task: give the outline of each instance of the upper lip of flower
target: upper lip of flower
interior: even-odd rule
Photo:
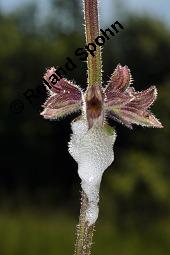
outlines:
[[[48,82],[52,89],[47,88],[50,94],[43,106],[44,110],[41,114],[46,118],[51,119],[55,119],[78,110],[84,109],[87,120],[89,124],[89,128],[93,127],[93,122],[98,120],[98,125],[102,126],[104,121],[104,116],[108,116],[125,125],[130,128],[132,128],[132,124],[135,124],[150,127],[162,128],[162,125],[150,111],[150,107],[156,99],[157,95],[157,90],[155,86],[152,86],[146,90],[139,92],[135,91],[134,87],[130,87],[132,80],[131,74],[129,68],[126,66],[122,66],[119,64],[116,68],[107,84],[104,88],[97,84],[88,87],[84,95],[79,87],[71,82],[63,78],[56,82],[56,84],[51,84],[49,78],[55,73],[56,69],[53,67],[47,70],[46,74],[44,75],[44,79]],[[82,107],[83,103],[85,107]]]

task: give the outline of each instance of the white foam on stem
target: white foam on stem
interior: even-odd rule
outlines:
[[[81,184],[83,190],[87,196],[88,200],[88,208],[86,212],[86,220],[90,226],[95,223],[98,217],[98,211],[99,193],[100,185],[103,173],[114,160],[113,146],[115,141],[116,135],[114,130],[110,133],[104,128],[94,126],[89,130],[86,120],[82,119],[73,122],[72,125],[72,130],[73,134],[71,135],[71,139],[69,143],[69,151],[72,156],[78,164],[78,173],[81,180]]]

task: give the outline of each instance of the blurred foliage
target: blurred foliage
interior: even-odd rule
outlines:
[[[69,254],[73,239],[73,217],[78,216],[79,206],[78,202],[80,186],[76,171],[76,165],[66,150],[70,134],[70,122],[76,114],[58,122],[50,122],[40,117],[41,105],[46,98],[41,79],[46,67],[59,65],[64,67],[67,57],[71,57],[78,67],[72,72],[68,73],[67,77],[75,81],[85,89],[86,83],[86,65],[74,57],[74,51],[85,44],[84,35],[82,29],[82,16],[78,0],[70,1],[51,0],[51,9],[46,19],[42,23],[37,20],[38,9],[35,3],[19,9],[9,14],[0,13],[0,100],[1,118],[0,129],[1,151],[0,188],[0,205],[2,213],[0,217],[0,255],[6,255],[61,254]],[[170,117],[170,32],[164,23],[148,17],[129,16],[123,19],[124,30],[105,44],[104,53],[104,81],[106,81],[115,67],[119,63],[128,65],[132,72],[135,88],[141,90],[153,84],[157,85],[159,94],[158,99],[153,108],[154,113],[160,118],[165,128],[160,130],[135,127],[133,132],[112,121],[109,124],[115,125],[118,135],[115,147],[115,162],[105,174],[102,183],[100,217],[96,240],[96,254],[101,254],[104,249],[107,255],[113,254],[113,250],[117,255],[132,254],[161,254],[170,252],[168,244],[170,240],[170,204],[169,200],[170,192],[169,182],[170,178],[169,163]],[[10,105],[16,98],[24,103],[24,111],[18,115],[11,112]],[[31,103],[25,98],[24,93],[31,88],[36,94]],[[62,215],[53,216],[56,210],[67,212]],[[34,211],[39,211],[40,216],[36,216],[30,212],[30,208]],[[23,213],[18,213],[25,208]],[[5,213],[7,209],[10,213]]]
[[[64,254],[62,255],[72,254],[74,248],[73,244],[74,240],[74,226],[76,222],[71,218],[62,213],[53,214],[35,213],[27,211],[23,211],[18,214],[0,214],[0,250],[2,255],[45,255]],[[130,230],[128,233],[124,233],[117,231],[115,227],[109,223],[99,221],[100,226],[97,229],[94,240],[96,245],[94,245],[93,252],[94,254],[103,255],[103,251],[108,255],[112,255],[114,253],[118,255],[125,255],[129,254],[134,255],[138,254],[140,255],[144,254],[148,255],[153,254],[158,255],[167,253],[169,249],[168,240],[170,233],[169,223],[163,222],[159,225],[153,226],[149,229],[145,228],[145,232],[142,233],[138,231],[135,232]]]

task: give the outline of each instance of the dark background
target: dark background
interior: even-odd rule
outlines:
[[[80,181],[77,174],[77,165],[68,153],[67,146],[71,132],[70,123],[77,115],[70,116],[60,121],[51,121],[45,120],[40,116],[41,106],[46,97],[42,84],[42,77],[46,67],[55,66],[64,66],[66,56],[74,59],[78,67],[66,77],[86,88],[86,65],[74,57],[74,51],[85,44],[82,22],[82,12],[78,0],[66,1],[52,1],[52,6],[47,17],[40,22],[37,18],[39,14],[36,4],[29,4],[7,14],[0,10],[0,105],[1,113],[0,132],[1,158],[0,173],[0,255],[73,254],[73,248],[75,224],[78,220],[80,192]],[[169,167],[170,109],[170,32],[168,26],[164,23],[148,16],[127,14],[125,10],[121,9],[119,22],[126,28],[104,45],[104,79],[105,83],[117,64],[128,65],[132,72],[135,88],[140,91],[154,84],[158,87],[158,98],[152,109],[155,114],[161,121],[165,127],[164,129],[149,129],[135,126],[132,131],[110,120],[111,125],[116,127],[118,136],[114,147],[115,155],[115,161],[104,175],[101,187],[100,215],[96,228],[94,254],[121,255],[152,254],[157,255],[168,254],[170,250],[170,221],[169,217],[170,207],[169,199],[170,195],[169,181],[170,175]],[[29,89],[33,90],[36,94],[31,103],[25,98],[24,93]],[[21,100],[21,109],[17,108],[15,100]],[[111,25],[106,23],[105,29]]]

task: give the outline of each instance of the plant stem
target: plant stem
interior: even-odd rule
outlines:
[[[102,67],[101,48],[95,44],[95,40],[100,34],[99,20],[98,13],[98,0],[83,0],[84,8],[85,31],[86,39],[86,44],[89,48],[94,50],[94,57],[89,52],[87,60],[88,76],[88,86],[98,85],[102,85]],[[88,222],[86,220],[86,213],[88,206],[88,199],[84,191],[82,191],[81,204],[79,223],[77,227],[77,237],[75,247],[75,255],[90,255],[91,253],[92,240],[94,229],[94,225],[89,226]]]
[[[85,26],[86,44],[90,46],[88,47],[92,50],[95,44],[96,45],[96,51],[94,51],[95,56],[92,56],[89,52],[87,61],[88,73],[88,84],[89,86],[102,83],[102,66],[101,51],[101,47],[97,46],[95,43],[95,40],[100,34],[99,18],[98,11],[98,0],[83,0],[84,6],[84,12]],[[94,43],[94,45],[90,45],[92,44],[90,43]]]
[[[80,213],[79,224],[77,227],[77,238],[75,246],[75,255],[89,255],[91,254],[92,236],[93,238],[94,225],[89,226],[87,221],[86,220],[86,212],[88,205],[88,200],[86,195],[82,190],[81,197],[81,206]]]

